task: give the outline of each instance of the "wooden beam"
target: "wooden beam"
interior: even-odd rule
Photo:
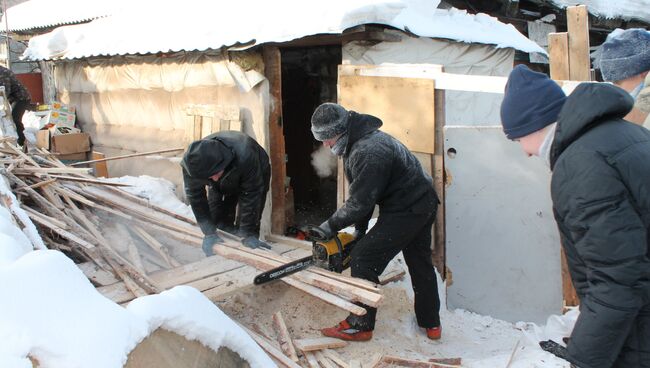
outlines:
[[[96,161],[93,166],[94,170],[94,175],[97,177],[102,177],[107,178],[109,177],[108,172],[108,170],[106,162],[102,162]],[[100,160],[105,158],[105,156],[102,152],[92,151],[91,156],[91,160],[95,161],[96,160]]]
[[[337,348],[341,348],[347,346],[347,342],[342,340],[337,339],[328,337],[321,337],[318,338],[295,339],[294,343],[297,348],[303,352],[308,352],[320,350],[325,349]]]
[[[281,312],[279,311],[272,316],[275,329],[277,333],[278,342],[283,352],[287,356],[295,362],[299,361],[298,357],[288,330]]]
[[[281,55],[278,47],[270,46],[263,46],[264,69],[264,73],[269,82],[270,93],[272,101],[269,119],[269,136],[270,140],[269,145],[271,166],[272,170],[271,181],[271,202],[272,206],[271,219],[271,231],[276,234],[284,234],[286,226],[285,211],[286,202],[285,193],[285,179],[286,175],[285,152],[285,141],[283,131],[282,114]]]
[[[276,348],[275,348],[271,342],[258,334],[245,327],[241,325],[239,326],[248,333],[259,346],[278,362],[282,365],[287,368],[302,368],[302,367],[287,357],[280,351]]]
[[[587,8],[585,5],[567,7],[567,23],[569,51],[569,64],[570,80],[587,81],[591,80],[589,46],[589,27],[588,22],[589,20]]]
[[[550,33],[548,36],[548,46],[550,70],[550,78],[556,80],[570,80],[569,65],[569,54],[568,33],[564,32],[562,33]]]
[[[128,158],[143,156],[148,155],[164,153],[171,152],[184,151],[186,148],[175,148],[171,149],[167,149],[152,151],[138,153],[130,154],[99,159],[95,159],[87,161],[77,162],[71,164],[71,166],[78,166],[88,164],[92,164],[114,160]]]
[[[336,368],[330,361],[322,352],[321,350],[318,350],[314,352],[314,354],[320,365],[324,368]]]

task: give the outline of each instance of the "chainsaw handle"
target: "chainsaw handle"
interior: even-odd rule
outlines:
[[[306,230],[307,230],[307,240],[312,241],[328,241],[333,237],[328,237],[328,233],[327,235],[324,230],[317,226],[308,226]]]

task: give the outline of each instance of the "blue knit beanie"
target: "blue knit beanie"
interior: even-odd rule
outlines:
[[[567,97],[557,83],[550,79],[545,74],[533,71],[523,65],[518,65],[511,72],[506,85],[504,97],[500,110],[503,129],[508,139],[512,140],[523,137],[541,129],[557,121],[557,117]]]
[[[650,33],[644,29],[640,28],[633,28],[620,32],[614,31],[601,46],[599,65],[600,70],[604,80],[613,82],[623,80],[641,73],[650,70]]]

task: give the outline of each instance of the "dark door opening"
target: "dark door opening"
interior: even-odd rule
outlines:
[[[329,217],[336,209],[336,168],[334,167],[331,175],[325,177],[319,176],[312,163],[312,153],[323,145],[312,137],[310,119],[315,108],[323,102],[337,102],[337,69],[342,57],[340,45],[303,48],[289,48],[281,50],[282,70],[282,95],[283,129],[287,159],[286,166],[287,176],[290,182],[287,197],[287,229],[296,228],[311,224],[318,225]]]

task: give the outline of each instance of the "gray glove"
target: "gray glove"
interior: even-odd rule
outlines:
[[[254,236],[247,236],[249,237],[245,237],[242,241],[242,244],[247,247],[253,249],[259,248],[272,249],[270,245]]]
[[[539,344],[542,349],[564,360],[568,361],[567,355],[568,355],[567,349],[561,345],[551,340],[547,340],[545,341],[540,341]],[[570,364],[572,368],[578,368],[574,364]]]
[[[213,234],[209,234],[204,236],[202,244],[202,248],[207,257],[214,255],[213,248],[214,245],[218,243],[223,243],[223,240],[218,234],[214,233]]]
[[[317,227],[313,227],[309,228],[309,235],[313,238],[320,241],[328,241],[332,239],[336,234],[331,228],[328,222],[326,221]]]

